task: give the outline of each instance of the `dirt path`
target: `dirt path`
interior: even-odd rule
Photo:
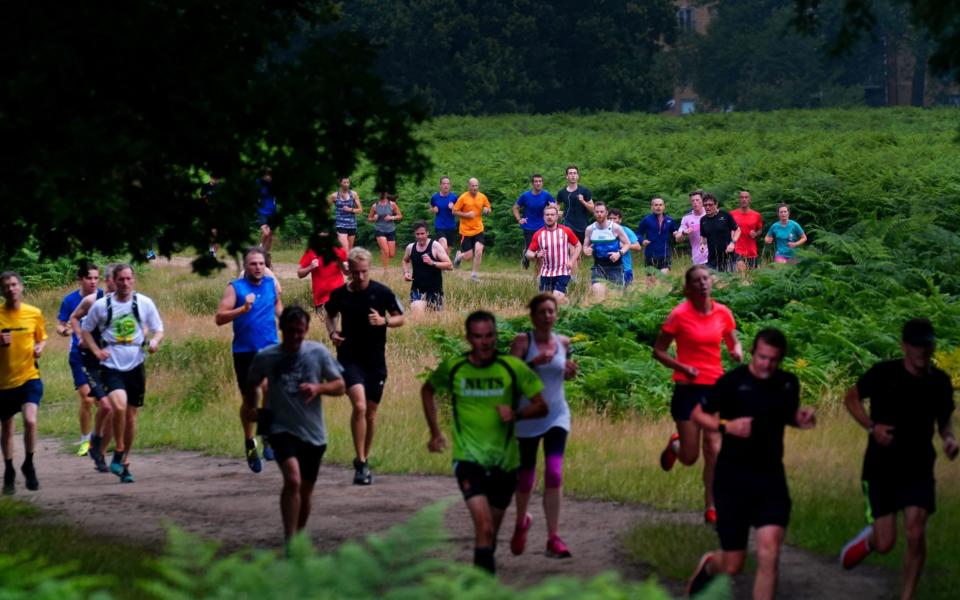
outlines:
[[[132,467],[138,483],[123,486],[113,475],[94,472],[91,461],[73,456],[56,440],[45,439],[39,444],[37,461],[42,490],[28,493],[19,479],[16,497],[50,511],[50,517],[88,530],[129,539],[141,545],[164,542],[166,522],[206,537],[221,540],[231,549],[247,545],[278,549],[282,542],[278,502],[281,480],[277,466],[268,462],[260,475],[251,474],[243,461],[184,452],[163,452],[135,455]],[[330,550],[347,540],[384,530],[440,498],[457,497],[447,513],[446,523],[451,535],[454,560],[472,561],[472,527],[452,477],[377,474],[371,487],[352,486],[352,472],[336,466],[323,466],[314,496],[315,506],[308,526],[313,540],[320,550]],[[538,498],[533,503],[535,519],[526,554],[514,558],[507,549],[509,526],[501,534],[498,566],[502,580],[513,583],[533,582],[549,575],[591,576],[614,568],[631,580],[649,577],[649,572],[627,559],[619,536],[636,522],[666,519],[696,523],[697,513],[665,513],[641,506],[568,499],[564,504],[563,531],[575,557],[562,561],[547,559],[540,551],[546,540]],[[781,598],[886,598],[894,584],[888,572],[869,567],[843,574],[833,558],[822,558],[794,548],[786,548],[782,560]],[[680,582],[665,582],[670,590],[679,595],[684,588]],[[738,586],[738,597],[748,595],[749,580]],[[513,510],[509,510],[505,523],[513,523]]]

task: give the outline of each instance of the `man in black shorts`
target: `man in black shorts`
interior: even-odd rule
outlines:
[[[261,420],[282,473],[281,511],[285,541],[304,528],[311,510],[313,490],[327,442],[321,395],[338,396],[344,393],[345,388],[340,366],[325,346],[318,342],[305,339],[309,328],[310,314],[295,304],[284,309],[280,317],[281,343],[267,347],[256,354],[247,373],[243,406],[250,419],[257,419],[258,396],[256,392],[266,380],[268,393],[269,417]]]
[[[411,312],[415,315],[422,314],[428,307],[434,310],[442,309],[444,299],[442,271],[452,269],[452,262],[441,244],[428,236],[427,225],[424,221],[416,221],[413,226],[415,242],[407,245],[402,263],[404,280],[411,282],[410,300],[411,304]]]
[[[934,466],[936,455],[930,436],[935,424],[943,442],[944,453],[951,461],[958,456],[958,444],[952,429],[953,389],[949,375],[933,366],[931,361],[935,348],[934,330],[929,320],[913,319],[906,322],[902,331],[902,358],[881,362],[870,368],[847,393],[845,403],[854,420],[868,431],[870,436],[863,464],[862,483],[867,502],[868,526],[841,550],[841,566],[851,570],[871,552],[888,553],[896,542],[897,512],[904,512],[907,547],[904,557],[902,598],[912,598],[916,590],[926,554],[925,534],[927,519],[935,510]],[[869,416],[862,403],[865,398],[871,399]]]
[[[796,376],[778,369],[788,347],[786,337],[777,329],[763,329],[755,337],[750,364],[737,367],[719,378],[708,396],[706,404],[694,407],[692,418],[704,431],[719,431],[723,436],[722,447],[717,460],[714,488],[717,516],[717,530],[722,550],[704,554],[690,582],[689,593],[694,594],[703,589],[716,573],[738,574],[744,566],[750,527],[756,528],[757,568],[752,597],[757,600],[775,597],[780,552],[789,518],[791,506],[783,462],[783,441],[785,425],[807,430],[815,426],[815,415],[812,407],[799,407],[799,383]]]
[[[435,234],[436,239],[443,247],[445,252],[449,252],[452,247],[455,251],[458,246],[460,237],[457,229],[457,225],[452,211],[454,204],[458,198],[451,193],[451,181],[449,177],[445,176],[440,178],[439,191],[432,196],[430,202],[430,210],[435,216],[434,220]]]
[[[337,357],[343,367],[347,392],[352,404],[351,428],[356,455],[354,485],[370,485],[372,481],[368,460],[375,429],[375,420],[387,374],[385,355],[386,328],[403,326],[404,318],[400,302],[396,295],[383,284],[370,280],[369,274],[371,255],[365,248],[355,247],[347,254],[351,281],[332,292],[325,306],[327,331],[337,350]],[[339,332],[336,321],[338,314],[341,318]]]
[[[719,204],[717,199],[712,193],[703,195],[703,207],[706,213],[700,220],[700,234],[702,243],[706,246],[708,256],[707,265],[711,269],[722,272],[732,271],[736,269],[736,256],[734,252],[736,243],[741,233],[740,229],[733,217],[727,211],[719,210]]]

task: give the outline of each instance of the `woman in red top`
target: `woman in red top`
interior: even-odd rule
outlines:
[[[337,245],[329,246],[325,249],[320,248],[327,244],[321,243],[321,239],[330,236],[326,231],[311,236],[307,249],[300,261],[297,273],[299,278],[303,278],[310,273],[314,305],[317,313],[320,314],[332,291],[344,285],[346,268],[347,253],[343,248]]]
[[[677,433],[673,434],[660,459],[662,469],[670,470],[677,459],[688,467],[697,461],[701,444],[701,429],[690,417],[695,405],[703,403],[711,387],[723,373],[721,361],[721,340],[725,343],[732,358],[739,362],[743,357],[742,347],[736,336],[736,325],[731,311],[725,306],[711,299],[712,273],[703,265],[695,265],[686,271],[684,289],[686,300],[673,309],[664,323],[653,348],[653,358],[674,371],[673,378],[675,386],[671,404],[671,413],[677,425]],[[705,521],[715,524],[716,514],[713,501],[713,478],[721,437],[719,433],[703,432],[702,443],[705,464],[703,474],[705,489]],[[677,348],[675,358],[666,351],[675,340]]]

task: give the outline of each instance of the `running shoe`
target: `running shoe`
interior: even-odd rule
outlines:
[[[275,454],[273,449],[265,441],[263,444],[263,460],[268,461],[275,461]]]
[[[372,476],[367,462],[362,462],[358,459],[354,459],[353,465],[355,470],[355,475],[353,481],[354,485],[372,485]]]
[[[245,448],[246,460],[251,471],[255,473],[260,473],[262,470],[262,463],[257,450],[256,439],[253,440],[253,445]]]
[[[716,525],[717,521],[717,512],[715,507],[710,507],[705,510],[704,515],[704,522],[709,525]]]
[[[135,479],[134,478],[126,466],[120,476],[121,483],[134,483]]]
[[[520,555],[524,552],[527,539],[527,534],[532,524],[532,516],[528,513],[526,513],[521,524],[515,525],[515,529],[510,542],[510,549],[513,555]]]
[[[697,594],[707,586],[714,577],[708,573],[708,565],[713,562],[714,558],[713,552],[708,552],[702,556],[697,567],[688,583],[687,593],[690,596]]]
[[[122,476],[124,468],[122,462],[115,457],[111,462],[109,466],[109,471],[118,477]]]
[[[565,558],[570,558],[572,555],[567,546],[559,536],[551,535],[547,541],[545,555],[549,558],[556,558],[560,559]]]
[[[863,561],[870,553],[869,538],[873,531],[872,525],[868,525],[862,531],[843,547],[840,554],[840,561],[842,568],[848,570],[853,568]]]
[[[24,463],[21,467],[21,471],[25,478],[25,484],[28,490],[32,491],[36,491],[40,489],[40,485],[36,475],[35,469],[33,463]]]
[[[13,495],[16,491],[15,481],[16,475],[16,471],[10,467],[9,469],[5,469],[3,481],[3,489],[2,491],[3,495]]]
[[[455,257],[453,261],[453,267],[458,269],[460,266],[462,259],[461,253],[458,251],[455,256]]]
[[[671,436],[667,445],[661,454],[660,459],[660,466],[665,471],[670,471],[673,467],[678,457],[679,451],[679,434],[674,432]]]
[[[472,281],[477,282],[481,281],[480,280],[478,273],[474,272],[472,272],[470,277]]]
[[[152,250],[148,250],[150,251],[147,251],[147,260],[157,260],[157,253]]]
[[[103,454],[95,454],[91,453],[91,457],[94,462],[96,471],[104,473],[110,472],[110,469],[106,462]]]
[[[82,440],[79,445],[76,455],[79,457],[83,457],[88,455],[91,445],[89,440]]]

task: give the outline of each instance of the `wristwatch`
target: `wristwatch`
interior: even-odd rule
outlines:
[[[717,429],[719,433],[724,434],[726,433],[726,426],[728,422],[726,419],[720,419],[718,425],[718,429]]]

